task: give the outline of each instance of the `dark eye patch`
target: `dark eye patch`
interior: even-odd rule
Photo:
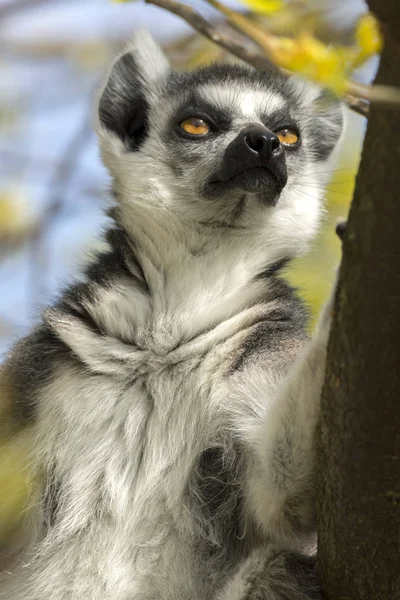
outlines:
[[[209,102],[198,95],[192,94],[180,107],[176,113],[174,119],[174,123],[180,123],[187,118],[194,117],[200,117],[210,123],[214,132],[226,132],[232,127],[232,118],[227,111]]]
[[[268,129],[274,131],[280,128],[286,127],[289,125],[294,125],[294,121],[292,116],[287,108],[283,108],[270,113],[265,113],[261,114],[261,120]]]

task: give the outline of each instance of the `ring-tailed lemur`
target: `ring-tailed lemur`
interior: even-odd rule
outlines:
[[[35,436],[33,459],[44,485],[37,506],[33,540],[0,585],[0,597],[9,600],[297,600],[320,597],[313,558],[308,549],[315,539],[315,438],[330,316],[329,305],[321,318],[317,335],[309,342],[305,333],[306,311],[293,289],[279,277],[280,269],[287,260],[304,251],[317,229],[321,210],[322,187],[329,177],[329,163],[342,131],[342,112],[339,102],[317,88],[280,74],[273,66],[266,74],[238,65],[211,65],[189,73],[175,73],[150,35],[141,33],[112,67],[99,97],[97,122],[103,158],[113,177],[114,224],[107,234],[109,247],[88,267],[85,281],[70,286],[55,305],[44,312],[41,324],[14,348],[3,370],[14,399],[15,417],[30,423]]]

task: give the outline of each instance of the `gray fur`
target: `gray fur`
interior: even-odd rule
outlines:
[[[0,582],[0,598],[15,600],[303,600],[320,598],[311,548],[315,540],[315,436],[330,320],[330,306],[323,313],[317,335],[309,342],[305,333],[306,313],[294,290],[279,278],[283,262],[304,251],[318,228],[322,193],[341,130],[340,108],[332,99],[320,106],[321,90],[281,77],[272,66],[268,76],[235,66],[214,66],[189,74],[173,73],[155,43],[142,32],[110,72],[99,97],[98,130],[103,157],[113,176],[117,204],[112,214],[116,223],[107,236],[109,247],[87,269],[85,281],[69,288],[55,305],[44,312],[42,326],[13,350],[5,367],[15,388],[15,401],[34,431],[33,467],[45,477],[39,500],[35,499],[34,521],[25,550]],[[289,181],[274,203],[266,206],[257,195],[232,190],[210,200],[203,193],[205,183],[222,162],[226,146],[250,122],[276,129],[287,118],[301,130],[301,147],[285,154]],[[200,142],[181,139],[173,133],[180,112],[206,110],[220,123],[215,134]]]

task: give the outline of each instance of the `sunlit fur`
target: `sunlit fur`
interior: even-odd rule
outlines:
[[[108,249],[97,256],[87,270],[84,282],[70,286],[55,305],[44,312],[42,323],[14,348],[4,368],[15,396],[14,418],[31,425],[35,440],[32,461],[44,484],[35,501],[34,525],[27,527],[27,546],[0,581],[0,599],[18,600],[303,600],[320,597],[315,572],[315,438],[330,316],[329,305],[321,317],[318,332],[310,342],[305,334],[306,312],[295,291],[279,277],[281,264],[304,251],[318,229],[324,185],[328,180],[342,128],[340,103],[317,89],[295,79],[286,79],[273,68],[265,75],[234,65],[213,66],[188,74],[176,74],[150,36],[142,31],[112,68],[99,94],[99,111],[96,118],[102,156],[113,178],[115,223],[107,235]],[[206,183],[221,161],[227,146],[247,124],[272,125],[290,118],[300,128],[301,148],[286,154],[288,182],[274,206],[262,202],[258,195],[232,191],[211,199],[204,191]],[[183,140],[172,133],[178,113],[188,102],[207,103],[208,110],[228,117],[227,130],[202,141]]]

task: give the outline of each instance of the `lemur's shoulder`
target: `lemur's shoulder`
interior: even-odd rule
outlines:
[[[261,320],[252,327],[237,353],[235,360],[232,365],[232,372],[240,370],[248,363],[255,360],[264,362],[272,361],[276,370],[285,370],[293,361],[308,339],[307,328],[309,317],[309,310],[299,294],[296,288],[289,284],[279,273],[268,274],[268,292],[266,298],[266,319]]]
[[[60,336],[54,324],[55,316],[59,319],[73,319],[76,327],[86,331],[90,331],[102,336],[106,333],[88,308],[96,303],[98,295],[123,277],[134,278],[133,269],[139,269],[138,265],[134,265],[134,254],[130,249],[124,230],[114,225],[106,234],[107,247],[95,257],[94,261],[89,264],[84,271],[82,280],[68,285],[60,294],[57,300],[44,311],[39,322],[30,333],[18,340],[11,349],[0,370],[1,413],[5,413],[8,420],[18,427],[32,423],[36,418],[39,399],[43,387],[52,380],[57,369],[63,364],[78,364],[78,358],[74,352]],[[129,260],[131,269],[126,266]]]

